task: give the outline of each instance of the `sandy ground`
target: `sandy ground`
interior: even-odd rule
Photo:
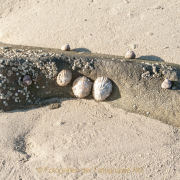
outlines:
[[[146,180],[150,179],[161,180],[176,180],[180,179],[180,132],[177,128],[164,124],[159,121],[135,114],[128,113],[120,109],[111,108],[106,102],[98,103],[93,100],[84,100],[60,99],[61,106],[59,109],[51,110],[47,107],[33,109],[26,111],[16,111],[0,114],[0,179],[5,180],[50,180],[63,179],[72,180],[76,179],[119,180]],[[72,49],[118,55],[123,55],[128,50],[134,50],[138,57],[146,59],[171,62],[180,64],[180,0],[150,0],[146,1],[142,0],[116,0],[112,1],[92,0],[45,0],[41,1],[33,0],[1,0],[0,17],[0,41],[6,43],[59,48],[65,43],[69,43]]]
[[[75,0],[25,0],[1,0],[0,17],[0,41],[7,43],[17,44],[59,48],[65,43],[69,43],[72,49],[82,48],[94,52],[109,54],[119,55],[123,56],[127,50],[133,49],[137,55],[143,59],[147,59],[171,62],[180,64],[180,0],[150,0],[146,1],[142,0]]]
[[[2,180],[12,180],[16,179],[29,180],[54,180],[65,179],[70,180],[74,179],[103,180],[117,180],[121,179],[132,180],[146,180],[150,179],[163,180],[167,180],[171,179],[176,180],[180,179],[180,131],[159,121],[135,114],[128,113],[120,109],[112,108],[109,104],[103,103],[98,103],[93,100],[86,100],[60,99],[61,107],[58,109],[51,110],[47,107],[25,111],[15,111],[1,114],[0,148],[0,176]]]

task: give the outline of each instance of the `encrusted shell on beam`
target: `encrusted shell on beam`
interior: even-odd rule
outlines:
[[[57,84],[60,86],[65,86],[69,84],[72,78],[72,74],[70,70],[64,70],[66,69],[63,70],[58,74],[57,79]]]
[[[88,78],[84,76],[81,76],[79,77],[74,80],[72,89],[75,96],[79,98],[83,98],[89,95],[90,92],[92,87],[92,83]]]
[[[66,51],[70,51],[70,47],[69,44],[65,44],[67,45],[63,45],[61,48],[61,50]]]
[[[94,99],[98,101],[102,101],[104,100],[111,94],[112,90],[112,84],[111,80],[105,77],[98,77],[95,81],[93,87],[93,95]]]
[[[171,88],[172,84],[170,80],[169,79],[165,79],[161,85],[161,86],[163,89],[167,89]]]
[[[32,81],[30,76],[29,75],[25,75],[23,78],[23,84],[26,86],[28,86],[32,84]]]
[[[128,51],[125,56],[125,58],[132,59],[134,59],[136,56],[134,52],[132,51]]]

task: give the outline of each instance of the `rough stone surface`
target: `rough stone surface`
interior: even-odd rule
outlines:
[[[61,106],[60,105],[59,103],[53,103],[49,105],[49,108],[52,109],[57,109]]]
[[[74,97],[72,90],[72,82],[79,76],[83,75],[89,78],[93,82],[98,77],[103,76],[109,78],[113,84],[113,89],[111,95],[105,100],[115,107],[121,108],[131,112],[142,114],[179,127],[180,125],[180,65],[172,64],[162,62],[148,61],[136,59],[132,60],[126,60],[124,57],[89,53],[80,53],[72,51],[66,52],[56,49],[46,49],[34,47],[8,45],[6,44],[0,44],[3,47],[10,47],[8,48],[1,48],[0,53],[0,111],[8,111],[16,109],[21,109],[39,106],[46,105],[45,100],[49,98],[58,97]],[[69,69],[72,73],[72,79],[71,83],[64,87],[60,87],[56,82],[57,74],[64,69]],[[167,76],[172,79],[172,88],[165,90],[161,88],[161,84]],[[29,87],[23,85],[22,80],[25,75],[30,75],[33,81],[33,82]],[[92,93],[87,98],[92,99]],[[136,108],[132,108],[135,103]]]

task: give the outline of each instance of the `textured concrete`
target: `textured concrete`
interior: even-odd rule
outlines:
[[[5,48],[1,50],[0,67],[0,81],[1,85],[0,90],[1,95],[0,104],[0,109],[3,111],[8,111],[16,109],[21,109],[45,105],[47,99],[57,97],[75,97],[72,92],[72,83],[74,79],[81,75],[84,75],[94,81],[97,77],[102,76],[110,78],[113,83],[113,91],[106,101],[114,107],[122,108],[127,111],[141,114],[160,120],[160,121],[180,127],[180,66],[178,65],[161,62],[141,60],[139,59],[129,60],[119,56],[77,52],[74,51],[66,52],[56,49],[47,49],[35,47],[19,46],[0,44]],[[73,74],[73,78],[70,84],[64,88],[57,85],[56,80],[57,74],[63,69],[70,69]],[[33,81],[32,85],[28,86],[27,89],[22,84],[22,79],[25,74],[31,75]],[[166,90],[161,88],[161,84],[165,78],[169,78],[172,82],[172,87]],[[92,95],[88,95],[87,99],[93,99]]]

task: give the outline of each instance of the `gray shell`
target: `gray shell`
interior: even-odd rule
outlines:
[[[57,79],[57,84],[60,86],[65,86],[69,84],[72,78],[72,74],[70,70],[63,70],[58,74]]]
[[[109,78],[103,77],[98,77],[95,81],[93,87],[93,95],[94,99],[98,101],[102,101],[104,100],[111,94],[112,90],[112,84],[111,80],[107,79]]]
[[[65,44],[67,45],[63,45],[61,48],[61,50],[66,51],[70,51],[70,47],[69,44]]]
[[[132,59],[134,59],[136,56],[134,52],[132,51],[128,51],[125,56],[125,58]]]
[[[83,98],[89,95],[90,92],[92,87],[92,83],[88,78],[84,76],[81,76],[79,77],[74,80],[72,89],[75,96],[79,98]]]
[[[26,86],[28,86],[32,84],[32,81],[30,76],[29,75],[25,75],[23,78],[23,84]]]
[[[172,84],[170,80],[169,79],[165,79],[161,85],[162,88],[165,89],[171,88]]]

